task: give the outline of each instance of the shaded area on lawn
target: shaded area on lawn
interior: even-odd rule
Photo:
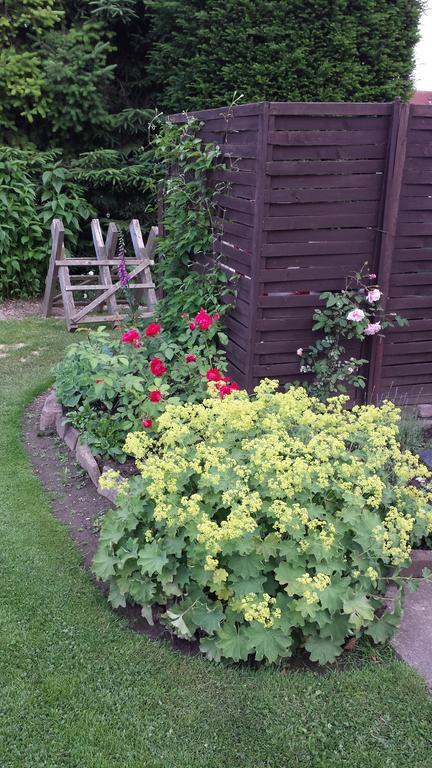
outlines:
[[[265,765],[274,768],[400,768],[432,766],[430,727],[432,709],[422,681],[405,665],[385,655],[378,664],[366,659],[362,668],[319,676],[306,672],[285,674],[269,669],[254,671],[210,664],[204,660],[175,654],[166,644],[131,632],[125,621],[116,617],[80,565],[80,557],[65,527],[52,514],[48,498],[33,474],[22,444],[22,408],[50,383],[49,370],[70,340],[61,322],[30,319],[0,323],[0,344],[27,343],[28,350],[16,349],[0,360],[0,399],[2,426],[0,432],[0,535],[1,539],[0,642],[1,730],[0,757],[1,768],[43,768],[110,768],[117,764],[129,768],[257,768]],[[30,355],[43,347],[40,355]]]

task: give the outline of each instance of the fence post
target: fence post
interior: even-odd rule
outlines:
[[[250,392],[253,388],[255,357],[256,331],[257,323],[259,290],[264,217],[264,198],[269,122],[269,102],[263,102],[263,108],[260,116],[260,122],[257,140],[256,181],[256,187],[254,221],[252,240],[251,275],[248,334],[247,343],[246,369],[245,373],[246,379],[245,386]]]
[[[402,104],[397,99],[394,103],[385,189],[382,224],[382,233],[376,268],[378,283],[382,291],[382,298],[381,303],[385,312],[389,293],[394,249],[398,220],[399,206],[405,163],[408,128],[410,109],[410,104]],[[369,368],[367,395],[367,403],[376,402],[379,396],[382,373],[385,337],[377,335],[372,338]]]

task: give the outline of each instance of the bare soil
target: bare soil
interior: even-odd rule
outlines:
[[[39,298],[26,300],[17,299],[13,299],[2,302],[0,302],[0,320],[17,320],[32,316],[43,316],[42,310],[43,298]],[[54,316],[63,317],[63,307],[54,307],[52,313]]]

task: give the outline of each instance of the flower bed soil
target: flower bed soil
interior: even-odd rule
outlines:
[[[25,413],[23,428],[25,448],[37,476],[50,496],[55,516],[66,525],[81,554],[83,567],[91,573],[91,563],[98,545],[99,523],[101,516],[113,506],[109,500],[98,493],[95,486],[89,476],[75,460],[74,455],[54,430],[41,433],[39,427],[41,411],[47,396],[46,393],[36,399],[28,408]],[[128,620],[130,626],[136,631],[154,638],[161,638],[169,641],[174,649],[190,655],[200,654],[198,643],[182,640],[170,634],[158,621],[157,610],[154,610],[154,625],[152,626],[142,617],[139,606],[129,605],[125,608],[119,608],[115,612]],[[135,470],[132,461],[127,466],[108,461],[103,464],[119,470],[126,476]],[[103,594],[108,595],[108,584],[93,580]]]

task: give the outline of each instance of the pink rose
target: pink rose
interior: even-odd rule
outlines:
[[[358,308],[356,308],[348,313],[347,316],[347,320],[358,322],[362,321],[364,319],[365,315],[364,311]]]
[[[381,296],[381,292],[379,289],[375,288],[376,289],[369,290],[367,294],[366,298],[369,303],[373,303],[379,301],[379,300]]]
[[[381,330],[381,326],[380,322],[375,322],[377,323],[369,323],[367,327],[366,327],[364,331],[365,335],[371,336],[377,334]]]
[[[297,356],[301,357],[303,353],[303,348],[298,348],[296,352]]]

